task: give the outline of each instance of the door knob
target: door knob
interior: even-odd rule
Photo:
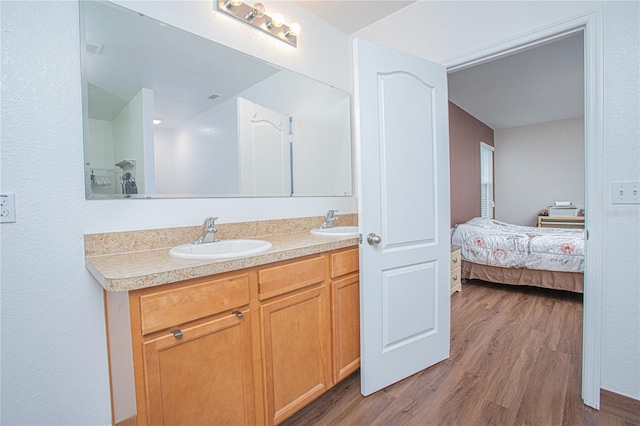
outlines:
[[[380,243],[382,238],[374,233],[369,233],[367,236],[367,240],[368,244],[372,245],[376,245]]]

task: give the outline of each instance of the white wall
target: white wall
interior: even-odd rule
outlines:
[[[173,131],[169,142],[156,141],[156,152],[161,154],[164,161],[156,163],[157,188],[158,194],[207,194],[232,195],[238,193],[238,156],[236,102],[235,98],[230,98],[177,127]]]
[[[605,108],[603,113],[605,161],[604,180],[601,184],[605,194],[599,202],[604,218],[604,284],[602,330],[602,364],[601,387],[640,400],[640,287],[637,280],[640,275],[640,206],[611,205],[610,183],[617,180],[640,180],[640,122],[640,79],[638,65],[640,61],[640,4],[635,1],[575,1],[541,2],[533,1],[489,2],[481,1],[437,2],[419,1],[354,34],[366,39],[437,62],[444,62],[495,46],[505,41],[596,9],[601,10],[603,19],[604,91]]]
[[[4,1],[0,2],[2,36],[2,55],[1,192],[16,192],[17,223],[0,225],[1,293],[1,386],[0,424],[106,425],[111,423],[109,384],[102,289],[84,267],[83,234],[88,233],[193,225],[200,224],[206,216],[219,215],[221,223],[227,222],[321,215],[329,208],[335,208],[346,214],[357,212],[356,197],[331,198],[135,200],[85,200],[83,179],[82,116],[79,52],[78,3],[69,1]],[[301,24],[304,32],[297,50],[212,10],[212,1],[197,2],[139,2],[142,12],[227,44],[338,87],[348,88],[347,37],[290,2],[281,4],[284,16]]]
[[[496,219],[510,223],[528,226],[537,226],[537,217],[539,212],[556,201],[572,201],[579,209],[584,208],[584,118],[573,118],[534,125],[494,131],[494,142],[495,214]]]

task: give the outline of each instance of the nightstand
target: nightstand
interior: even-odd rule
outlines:
[[[457,291],[460,292],[462,287],[461,282],[461,248],[458,246],[451,246],[451,282],[450,293],[452,294]]]
[[[571,217],[563,216],[538,216],[538,227],[568,228],[579,229],[584,229],[584,216],[569,216]]]

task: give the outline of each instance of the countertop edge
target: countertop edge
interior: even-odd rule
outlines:
[[[261,237],[273,243],[273,248],[269,251],[258,255],[224,260],[183,260],[171,258],[168,253],[170,249],[158,249],[142,251],[135,254],[106,255],[85,257],[85,265],[87,269],[103,288],[108,291],[130,291],[228,272],[259,266],[339,249],[358,246],[358,237],[309,237],[309,233],[299,234],[300,244],[295,243],[296,234],[290,234],[284,237],[293,240],[293,248],[291,240],[284,244],[280,241],[284,236]],[[139,274],[136,270],[136,257],[144,257],[146,262],[152,264],[148,267],[149,272]],[[115,260],[121,263],[125,272],[118,274],[111,273],[113,269],[103,264]],[[127,273],[126,268],[134,272]],[[129,260],[132,265],[126,265]]]

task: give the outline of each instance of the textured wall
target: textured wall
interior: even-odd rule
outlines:
[[[111,421],[108,371],[102,290],[84,267],[83,234],[90,233],[194,225],[201,223],[206,216],[219,215],[221,223],[238,221],[323,215],[328,208],[338,208],[343,214],[356,212],[356,197],[279,199],[102,200],[87,202],[84,198],[78,16],[78,3],[71,1],[4,1],[0,2],[2,47],[1,191],[16,193],[17,223],[1,225],[1,401],[0,424],[43,425],[108,425]],[[247,26],[228,18],[223,19],[213,10],[211,1],[195,2],[140,2],[148,14],[159,13],[176,25],[194,26],[203,29],[208,37],[232,40],[234,47],[257,52],[277,64],[294,66],[295,70],[342,88],[348,87],[348,37],[291,3],[286,4],[289,16],[300,23],[305,30],[297,50],[269,37],[258,35]]]
[[[451,225],[462,223],[481,215],[480,166],[480,141],[494,147],[494,131],[483,123],[478,120],[456,105],[449,102],[449,121],[451,192]]]
[[[605,282],[603,295],[602,372],[602,387],[640,400],[640,281],[640,205],[611,205],[611,183],[617,181],[640,181],[640,2],[613,2],[606,7],[604,17],[606,34],[605,43],[606,60],[605,73],[605,163],[604,201],[604,246]]]

